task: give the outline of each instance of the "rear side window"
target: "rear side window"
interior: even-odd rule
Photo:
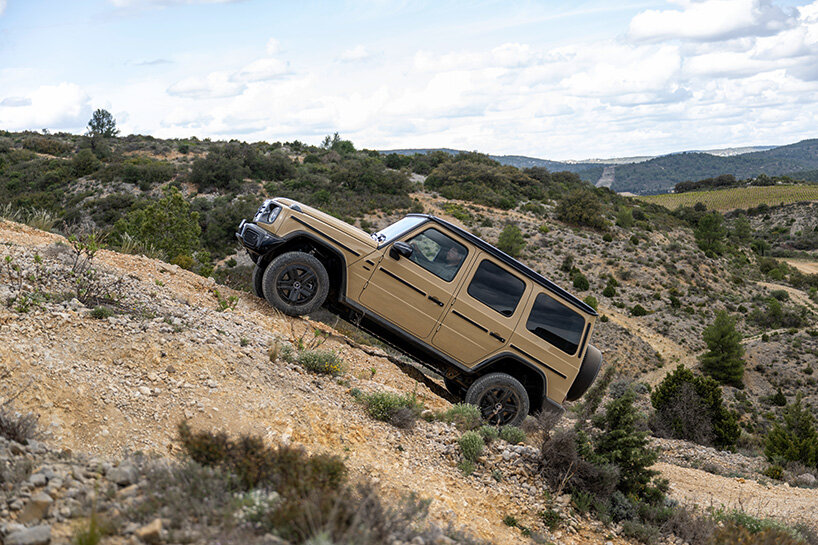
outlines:
[[[568,354],[574,354],[578,348],[585,324],[585,320],[581,315],[545,294],[540,293],[536,298],[526,325],[528,330]]]
[[[479,265],[467,290],[469,295],[505,316],[512,316],[525,289],[525,282],[488,260],[484,260]]]

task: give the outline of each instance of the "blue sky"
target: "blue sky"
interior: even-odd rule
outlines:
[[[316,1],[98,0],[76,1],[0,0],[0,129],[82,132],[94,108],[112,111],[123,134],[273,141],[299,140],[316,144],[336,130],[362,148],[444,147],[560,159],[645,155],[692,149],[789,143],[818,135],[818,1],[726,0],[615,3],[599,1],[574,2]]]

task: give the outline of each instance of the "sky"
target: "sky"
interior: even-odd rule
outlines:
[[[686,150],[785,144],[818,137],[818,3],[794,0],[544,1],[349,0],[345,1],[225,0],[0,0],[0,129],[83,133],[94,109],[110,110],[123,134],[276,142],[297,140],[316,145],[335,131],[361,149],[443,148],[561,160],[655,155]]]

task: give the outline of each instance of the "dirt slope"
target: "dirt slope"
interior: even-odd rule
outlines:
[[[121,279],[118,289],[125,305],[120,313],[103,320],[91,318],[87,307],[70,298],[44,303],[25,314],[0,305],[0,363],[13,372],[2,392],[24,390],[17,403],[39,413],[50,442],[78,451],[112,457],[129,450],[173,454],[176,423],[187,418],[194,427],[260,434],[272,442],[296,442],[313,451],[326,451],[345,456],[354,474],[374,477],[388,494],[397,495],[413,492],[433,500],[431,508],[434,518],[468,528],[474,534],[495,543],[521,543],[520,531],[502,525],[503,516],[514,515],[522,524],[541,530],[536,514],[546,507],[543,484],[535,477],[536,459],[507,447],[497,446],[474,476],[463,477],[456,467],[458,431],[447,424],[420,422],[414,430],[401,430],[369,418],[349,394],[349,389],[412,391],[431,409],[445,408],[449,403],[405,375],[385,358],[368,355],[332,336],[323,347],[336,350],[349,366],[344,376],[336,379],[307,374],[299,367],[270,356],[282,342],[299,338],[310,343],[316,323],[281,316],[258,298],[219,287],[222,297],[236,296],[236,308],[221,312],[212,281],[156,260],[104,251],[95,258],[106,279]],[[58,272],[70,266],[71,254],[61,237],[0,220],[0,260],[11,257],[14,262],[33,267],[35,253],[43,257],[46,274],[40,284],[44,292],[58,293],[70,287],[70,280]],[[674,498],[734,505],[736,497],[769,497],[773,492],[754,483],[731,482],[731,487],[719,485],[709,473],[662,464],[657,467],[670,479]],[[756,501],[759,513],[790,516],[799,505],[806,517],[817,519],[818,491],[775,488],[776,502]],[[590,520],[572,520],[549,538],[565,544],[605,543],[611,531]],[[5,275],[0,286],[0,299],[6,300],[10,292]],[[506,476],[499,484],[490,478],[492,468]],[[668,354],[681,348],[663,345],[659,349]],[[628,326],[625,317],[611,316]],[[791,500],[792,510],[782,510]],[[612,543],[627,543],[616,537]]]

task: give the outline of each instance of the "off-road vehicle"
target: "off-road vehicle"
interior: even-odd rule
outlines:
[[[236,236],[254,261],[252,291],[288,316],[309,314],[323,305],[441,374],[449,391],[466,402],[477,405],[488,422],[497,425],[519,424],[527,414],[540,410],[561,411],[564,400],[577,400],[593,382],[603,361],[600,351],[588,343],[597,315],[594,309],[541,275],[472,234],[438,217],[413,213],[372,235],[315,209],[286,198],[265,200],[251,221],[241,221]]]

